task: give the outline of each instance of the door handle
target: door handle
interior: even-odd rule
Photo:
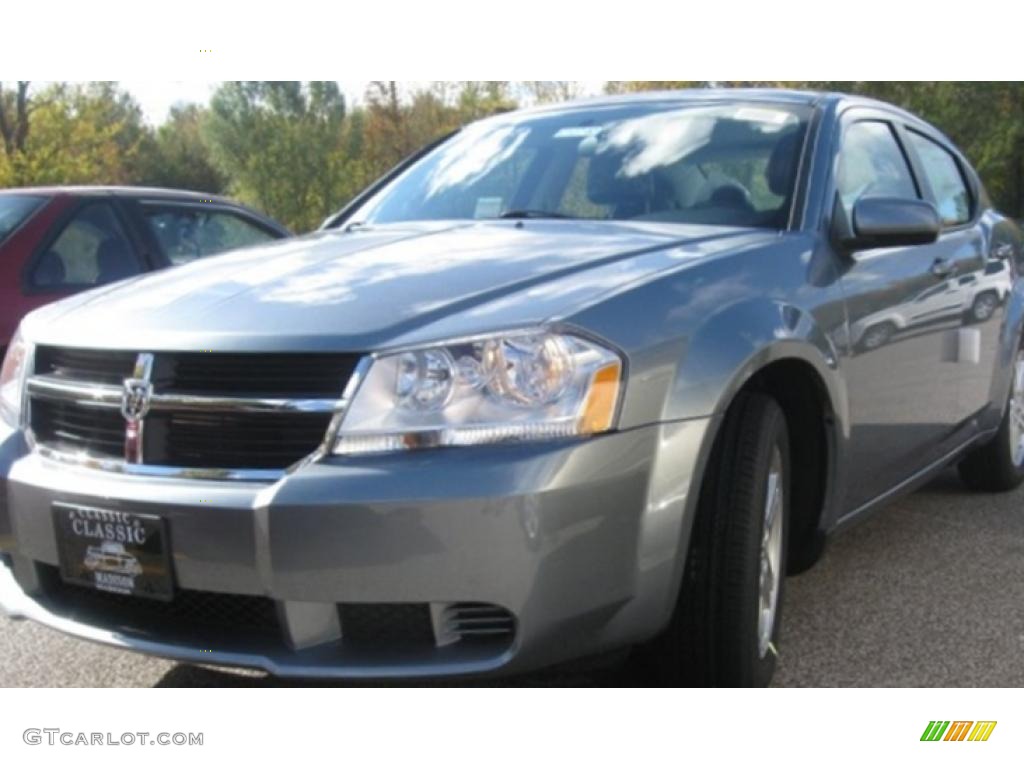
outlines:
[[[940,278],[945,278],[951,275],[955,270],[955,263],[950,260],[942,258],[936,258],[931,267],[932,274]]]

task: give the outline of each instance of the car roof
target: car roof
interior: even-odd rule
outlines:
[[[609,95],[599,95],[563,102],[539,105],[509,112],[503,115],[524,115],[565,112],[612,106],[635,104],[738,103],[756,103],[813,107],[834,106],[864,106],[894,111],[922,123],[921,119],[892,104],[872,98],[833,91],[817,91],[774,88],[692,88],[688,89],[643,91]]]
[[[291,234],[285,226],[263,213],[244,204],[223,196],[197,191],[156,187],[116,185],[53,185],[49,186],[21,187],[0,189],[0,196],[17,194],[28,195],[39,195],[51,198],[66,196],[83,198],[113,196],[145,200],[210,203],[245,211],[247,215],[254,217],[284,236]]]
[[[113,195],[127,197],[157,197],[190,201],[213,201],[238,207],[246,207],[225,197],[197,191],[155,187],[104,185],[49,185],[0,189],[0,194],[33,194],[53,196],[63,194],[78,196],[100,196]]]

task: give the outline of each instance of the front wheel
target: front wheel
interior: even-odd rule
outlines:
[[[864,351],[871,351],[880,348],[889,342],[896,331],[896,327],[891,321],[886,321],[870,327],[865,332],[861,341],[861,346]]]
[[[963,482],[972,490],[987,492],[1003,492],[1015,489],[1024,481],[1024,350],[1019,350],[1015,359],[1009,398],[998,432],[991,441],[969,452],[958,465],[958,472]]]
[[[775,670],[787,547],[790,476],[789,436],[784,414],[775,400],[763,394],[742,394],[729,411],[714,450],[700,496],[678,604],[669,629],[646,650],[649,666],[661,684],[767,686]]]
[[[999,298],[997,294],[992,292],[986,292],[977,296],[972,304],[970,312],[972,319],[977,322],[983,322],[991,318],[996,311],[999,305]]]

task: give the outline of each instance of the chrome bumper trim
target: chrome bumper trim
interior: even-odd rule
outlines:
[[[84,453],[70,454],[55,450],[46,446],[37,444],[34,449],[41,457],[65,465],[135,476],[179,479],[233,481],[273,483],[285,476],[289,470],[265,469],[244,469],[176,467],[130,463],[117,459],[98,458]]]

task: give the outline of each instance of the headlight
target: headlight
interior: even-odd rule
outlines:
[[[18,427],[20,423],[23,395],[24,382],[26,378],[30,347],[22,338],[19,330],[11,341],[6,353],[0,373],[0,419],[12,427]]]
[[[506,334],[395,353],[376,358],[347,408],[333,451],[339,454],[386,452],[424,447],[468,445],[515,440],[532,440],[587,435],[612,429],[620,393],[623,364],[618,354],[580,336],[539,331]]]

